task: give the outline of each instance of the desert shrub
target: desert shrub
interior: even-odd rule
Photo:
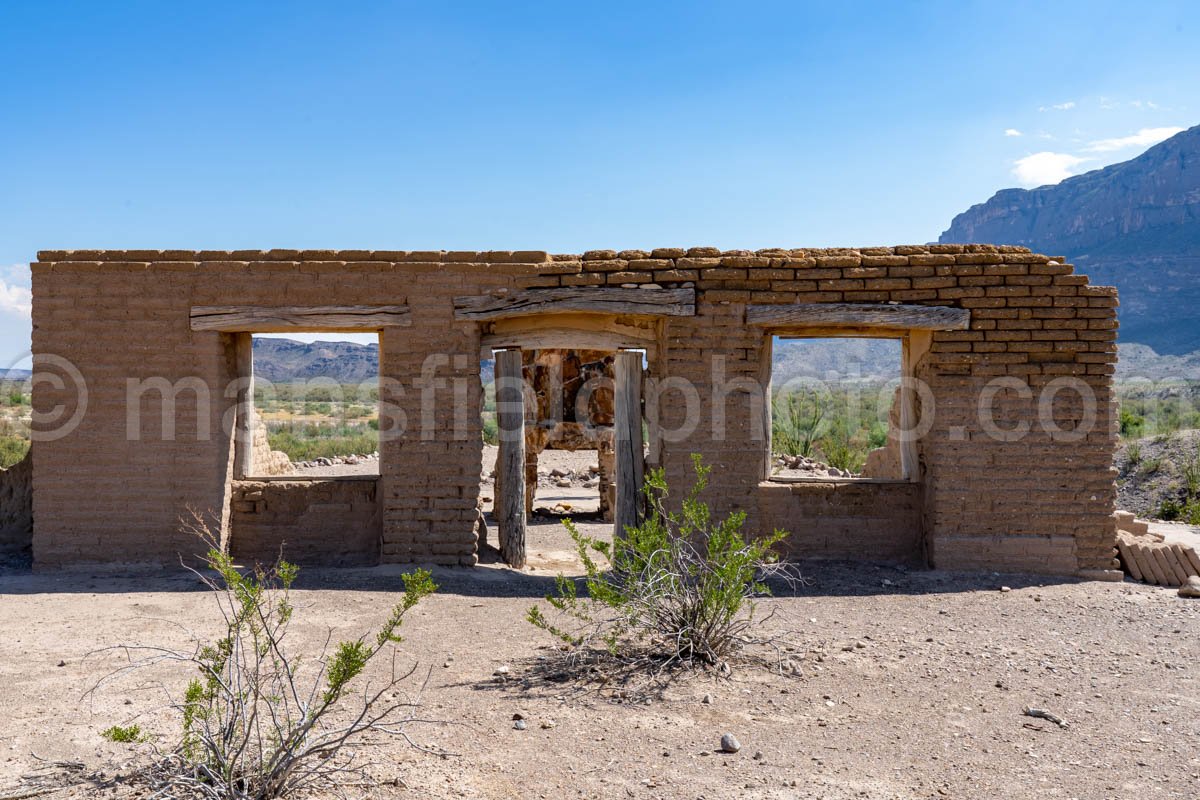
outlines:
[[[482,437],[485,444],[494,445],[499,445],[499,434],[498,421],[494,413],[492,414],[485,414],[481,416],[482,432]]]
[[[1139,442],[1134,441],[1129,443],[1126,451],[1128,462],[1131,467],[1136,467],[1140,464],[1142,456],[1141,446]]]
[[[611,544],[582,535],[570,520],[564,521],[587,572],[582,580],[588,596],[580,597],[576,582],[559,575],[556,592],[546,598],[560,620],[552,622],[536,604],[528,613],[528,620],[576,650],[601,651],[622,660],[664,668],[674,665],[716,667],[753,641],[749,634],[757,622],[755,598],[771,594],[764,581],[768,575],[792,576],[791,568],[779,562],[774,549],[788,534],[778,530],[764,539],[747,539],[741,532],[746,516],[740,510],[717,522],[702,497],[711,469],[693,454],[696,480],[677,512],[667,511],[668,489],[663,469],[652,470],[646,479],[647,514],[642,524],[631,526]],[[603,569],[592,555],[598,553],[610,562],[611,569]]]
[[[1182,500],[1175,498],[1165,498],[1160,503],[1155,516],[1159,519],[1166,521],[1178,521],[1193,525],[1200,525],[1200,498],[1193,498]]]
[[[12,434],[0,434],[0,469],[7,469],[18,463],[24,458],[30,447],[30,442],[27,438]]]
[[[110,741],[117,743],[141,743],[149,740],[148,735],[142,730],[140,726],[135,724],[130,726],[124,726],[114,725],[100,733],[101,737]]]
[[[820,439],[819,448],[825,462],[834,468],[856,471],[860,470],[865,462],[867,450],[865,438],[853,436],[846,421],[840,418],[833,421],[825,435]]]
[[[792,456],[819,457],[831,466],[856,472],[861,469],[870,451],[886,444],[888,437],[887,415],[878,408],[881,384],[861,384],[803,386],[779,391],[772,399],[772,449],[774,453]]]
[[[810,456],[824,417],[827,405],[817,394],[807,391],[795,391],[777,394],[773,399],[772,424],[773,448],[776,452],[792,456]]]
[[[164,661],[180,661],[192,665],[198,673],[170,704],[180,715],[182,732],[176,747],[145,774],[157,796],[211,798],[215,800],[267,800],[305,791],[335,790],[345,778],[367,779],[350,748],[365,743],[370,734],[408,738],[405,727],[417,702],[399,700],[399,685],[416,670],[397,671],[395,655],[388,676],[355,689],[352,684],[378,656],[400,642],[399,629],[408,611],[437,588],[424,569],[403,576],[404,595],[377,632],[312,652],[296,652],[287,636],[296,612],[289,594],[299,570],[284,560],[243,573],[214,545],[203,560],[216,576],[197,572],[216,598],[222,620],[221,635],[186,652],[128,646],[123,649],[150,653],[132,664],[134,668]],[[198,518],[195,526],[206,531]]]
[[[1140,472],[1145,475],[1152,475],[1158,472],[1162,465],[1162,458],[1145,458],[1140,460]]]
[[[1122,437],[1135,438],[1140,437],[1145,426],[1145,418],[1135,412],[1126,405],[1122,405],[1119,410],[1119,430]]]
[[[1200,497],[1200,450],[1182,465],[1181,469],[1181,473],[1184,479],[1189,499],[1194,499]]]
[[[308,461],[323,457],[330,458],[373,453],[379,449],[378,422],[373,420],[376,424],[336,425],[286,425],[268,424],[268,440],[272,449],[284,452],[294,461]]]

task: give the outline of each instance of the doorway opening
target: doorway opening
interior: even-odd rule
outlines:
[[[625,507],[634,508],[640,495],[644,461],[641,395],[645,358],[643,351],[547,346],[524,349],[512,347],[496,351],[494,387],[484,395],[485,433],[492,428],[489,416],[494,412],[496,433],[490,526],[496,528],[500,558],[510,564],[552,569],[577,566],[576,546],[563,522],[569,518],[582,535],[608,541],[617,527],[634,523]],[[632,445],[622,449],[624,438]],[[484,473],[490,459],[485,455]]]

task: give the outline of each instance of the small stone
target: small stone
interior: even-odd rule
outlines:
[[[1200,598],[1200,577],[1196,576],[1190,576],[1185,584],[1178,589],[1178,596],[1186,598]]]
[[[527,726],[526,722],[523,720],[516,720],[513,725],[513,729],[520,731],[526,730]]]
[[[553,719],[549,719],[544,721],[540,725],[541,729],[547,730],[556,727],[556,723]]]
[[[510,670],[507,665],[502,665],[496,669],[493,673],[493,677],[508,677]]]
[[[712,704],[713,698],[711,694],[705,694],[702,699],[701,703],[708,705]]]
[[[762,751],[755,751],[752,758],[757,761],[762,761],[765,757]]]
[[[741,748],[741,744],[732,733],[724,733],[721,738],[720,748],[722,752],[729,753],[737,753]]]
[[[1002,593],[1008,593],[1012,591],[1010,587],[1006,586],[1001,586],[999,591]]]
[[[512,719],[515,721],[523,720],[526,719],[526,715],[522,712],[518,711],[513,714]]]
[[[56,666],[61,668],[66,666],[66,662],[62,660],[60,660],[57,664]]]

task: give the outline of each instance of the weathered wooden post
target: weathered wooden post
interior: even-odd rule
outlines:
[[[234,479],[244,479],[251,475],[252,470],[254,410],[253,375],[253,338],[250,332],[233,333],[238,386],[237,384],[234,448]]]
[[[522,369],[522,352],[518,349],[509,349],[495,352],[495,387],[499,445],[496,486],[496,515],[499,543],[503,559],[512,567],[523,568],[526,563],[525,457],[524,408]]]
[[[624,536],[626,527],[638,525],[642,519],[642,492],[644,480],[644,465],[642,393],[643,353],[639,351],[619,351],[615,357],[614,421],[615,425],[614,436],[616,476],[616,499],[614,536]]]

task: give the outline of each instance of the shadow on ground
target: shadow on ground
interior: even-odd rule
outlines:
[[[781,583],[770,586],[775,597],[840,597],[892,595],[930,595],[996,590],[1005,585],[1013,589],[1079,582],[1076,578],[1039,575],[963,572],[914,569],[885,564],[824,560],[804,560],[797,563],[804,581],[794,587]],[[34,571],[27,564],[0,565],[0,595],[75,593],[136,593],[205,591],[204,587],[195,575],[181,568],[172,569],[119,566],[90,570],[81,569]],[[504,564],[490,545],[482,554],[477,567],[428,566],[440,587],[439,594],[484,598],[541,598],[553,591],[557,574],[580,575],[582,570],[558,561],[555,567],[516,571]],[[420,565],[384,565],[365,568],[302,568],[297,584],[298,590],[403,591],[402,575]]]

